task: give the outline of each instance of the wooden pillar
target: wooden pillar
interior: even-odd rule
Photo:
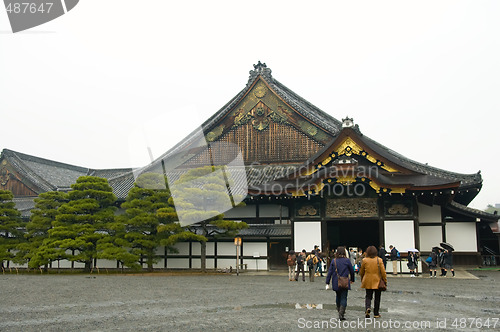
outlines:
[[[189,241],[189,269],[192,269],[192,241]]]
[[[164,267],[166,270],[167,266],[167,256],[168,252],[167,247],[166,245],[164,248]]]
[[[218,267],[217,260],[217,255],[218,257],[217,248],[218,244],[217,239],[214,239],[214,267],[216,271]]]
[[[267,269],[269,272],[270,268],[270,256],[271,246],[270,237],[268,237],[270,236],[266,237],[267,247]],[[257,263],[258,265],[258,262]]]

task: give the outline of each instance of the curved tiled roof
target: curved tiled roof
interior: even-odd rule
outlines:
[[[107,178],[115,193],[118,198],[125,198],[128,192],[133,187],[134,179],[134,172],[140,173],[146,171],[162,172],[162,167],[166,165],[166,169],[174,169],[194,154],[187,149],[206,145],[204,134],[213,128],[236,107],[258,80],[262,80],[283,100],[302,116],[312,122],[335,138],[342,132],[342,123],[303,98],[275,79],[271,74],[271,69],[259,62],[250,73],[246,86],[218,111],[202,124],[201,129],[196,130],[153,162],[139,170],[125,169],[91,169],[66,164],[27,155],[9,150],[4,150],[3,155],[8,156],[10,161],[22,176],[35,187],[37,193],[53,190],[68,190],[78,177],[84,175],[93,175]],[[444,182],[460,182],[460,188],[466,188],[473,187],[480,188],[482,181],[480,174],[460,174],[429,166],[412,160],[361,134],[356,126],[354,129],[372,150],[395,164],[419,174],[429,176],[421,183],[432,184],[440,184]],[[259,186],[284,176],[288,172],[293,171],[300,165],[276,165],[263,167],[255,166],[246,166],[246,179],[238,179],[238,181],[248,181],[249,186]]]

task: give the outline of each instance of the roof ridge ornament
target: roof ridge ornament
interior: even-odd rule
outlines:
[[[342,120],[342,128],[350,128],[354,127],[354,123],[353,118],[349,118],[347,115],[345,119],[344,117]]]
[[[253,83],[254,79],[260,75],[261,76],[265,79],[270,82],[274,81],[273,80],[271,73],[271,69],[267,67],[266,63],[262,63],[259,59],[258,63],[253,65],[254,69],[249,72],[250,75],[247,86]]]

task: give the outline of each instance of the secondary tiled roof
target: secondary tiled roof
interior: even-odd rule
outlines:
[[[31,215],[31,211],[35,206],[34,197],[25,197],[21,198],[14,198],[13,201],[16,205],[16,209],[20,212],[21,212],[21,216],[24,218],[29,218]]]
[[[289,238],[291,235],[291,225],[287,225],[269,224],[249,224],[249,228],[243,229],[239,231],[238,235],[244,238],[259,237],[285,237]],[[200,226],[195,225],[190,228],[194,229],[196,233],[201,235],[202,231]],[[217,228],[209,225],[208,228],[209,232],[212,231],[217,230]]]
[[[483,219],[487,221],[496,222],[500,219],[500,215],[493,214],[466,206],[461,204],[454,201],[452,201],[447,208],[451,211],[457,212],[461,214],[462,214],[475,218]]]
[[[9,162],[23,178],[23,180],[29,182],[30,186],[38,193],[50,191],[67,191],[71,190],[71,185],[75,183],[78,177],[88,175],[102,177],[108,179],[116,196],[120,198],[125,198],[133,184],[134,180],[131,168],[115,169],[93,169],[71,165],[42,158],[6,149],[2,150],[2,157],[6,158]]]

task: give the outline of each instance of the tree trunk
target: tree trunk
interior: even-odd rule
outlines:
[[[201,247],[201,270],[202,272],[206,272],[206,243],[205,241],[201,241],[200,243]],[[208,233],[207,228],[206,230],[207,222],[203,221],[201,224],[202,228],[202,235],[206,238]]]
[[[202,241],[200,242],[201,246],[201,270],[202,272],[206,272],[206,242],[204,241]]]
[[[89,272],[89,273],[91,272],[92,260],[89,260],[85,261],[84,273],[85,272]]]

